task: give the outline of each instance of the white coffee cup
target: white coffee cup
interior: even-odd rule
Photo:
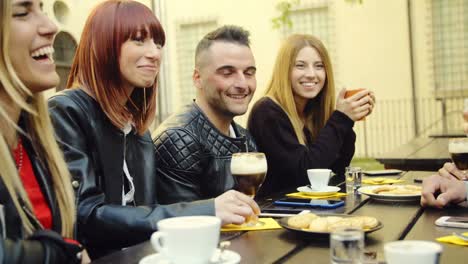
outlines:
[[[387,264],[398,264],[402,263],[421,264],[438,264],[440,256],[442,252],[442,246],[437,243],[428,241],[408,240],[404,240],[400,241],[396,241],[387,243],[384,246],[384,253]]]
[[[151,242],[155,250],[162,254],[166,259],[175,264],[184,263],[209,263],[209,261],[217,249],[220,233],[221,220],[214,216],[186,216],[184,217],[175,217],[162,220],[157,223],[158,231],[153,233],[151,237]]]
[[[314,190],[318,190],[323,189],[328,186],[328,185],[332,171],[329,169],[308,169],[307,172],[309,181],[312,189]]]

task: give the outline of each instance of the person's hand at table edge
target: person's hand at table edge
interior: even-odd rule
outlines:
[[[222,220],[222,225],[233,224],[240,224],[244,223],[245,219],[249,216],[253,214],[257,215],[260,214],[260,209],[256,202],[253,199],[246,195],[237,191],[230,190],[226,192],[215,198],[214,202],[215,204],[215,210],[216,216]]]
[[[446,162],[442,168],[438,170],[438,175],[442,177],[449,178],[454,178],[460,180],[467,180],[467,176],[464,171],[459,170],[455,165],[455,164],[450,162]]]
[[[421,205],[426,207],[429,206],[441,208],[451,203],[460,203],[465,201],[467,197],[467,186],[465,182],[456,179],[452,177],[448,178],[437,175],[432,175],[424,180],[423,183],[422,188]],[[441,193],[438,196],[437,193]]]

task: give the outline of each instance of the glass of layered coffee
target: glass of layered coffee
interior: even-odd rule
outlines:
[[[449,152],[454,163],[458,169],[464,171],[465,173],[468,169],[468,138],[453,138],[449,140]]]
[[[231,166],[231,173],[234,179],[236,184],[235,189],[253,198],[254,198],[260,187],[264,181],[267,171],[267,163],[266,158],[264,153],[254,152],[243,152],[241,153],[235,153],[232,155]],[[258,218],[256,215],[252,215],[252,216],[246,219],[244,225],[249,226],[254,226],[258,224]]]

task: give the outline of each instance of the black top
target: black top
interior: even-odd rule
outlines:
[[[268,173],[259,195],[267,195],[288,188],[301,186],[309,183],[306,170],[314,168],[330,168],[338,175],[332,178],[330,184],[336,184],[344,180],[344,170],[349,164],[354,154],[356,136],[353,130],[354,121],[340,111],[334,111],[325,125],[320,131],[314,142],[307,142],[306,146],[299,144],[292,125],[286,113],[271,98],[265,97],[256,102],[250,114],[248,122],[248,128],[255,140],[260,151],[265,153],[268,163]],[[304,127],[305,135],[310,135],[309,131]]]
[[[156,167],[154,153],[154,146],[148,131],[139,136],[133,129],[127,136],[109,120],[98,103],[81,89],[67,89],[55,95],[49,99],[49,108],[56,135],[62,148],[67,165],[71,173],[73,180],[72,184],[75,188],[77,202],[78,234],[80,240],[86,247],[91,258],[101,256],[123,247],[127,247],[149,239],[151,235],[157,228],[156,223],[162,219],[176,216],[197,215],[215,215],[214,203],[213,199],[187,203],[182,203],[167,205],[158,205],[156,189],[157,191]],[[133,203],[122,207],[122,188],[124,183],[128,181],[123,171],[124,158],[129,172],[133,180],[135,190]]]

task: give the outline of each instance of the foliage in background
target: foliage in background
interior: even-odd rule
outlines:
[[[292,27],[292,22],[290,18],[290,14],[293,7],[298,5],[300,4],[300,0],[284,0],[278,2],[275,7],[279,14],[277,17],[272,18],[273,29],[279,29],[283,27],[293,28]],[[345,0],[346,2],[351,3],[355,3],[362,4],[364,0]]]
[[[276,9],[279,11],[280,15],[272,19],[273,27],[275,29],[279,29],[284,26],[286,26],[290,28],[292,28],[292,22],[290,18],[290,14],[291,10],[294,5],[298,5],[300,2],[300,0],[289,0],[285,1],[281,1],[276,4]]]
[[[357,1],[358,4],[362,4],[363,2],[363,0],[344,0],[347,2],[352,3],[356,3]]]

